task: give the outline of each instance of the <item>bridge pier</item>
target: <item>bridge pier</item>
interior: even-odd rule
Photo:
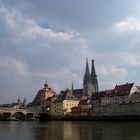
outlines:
[[[2,112],[1,118],[4,119],[10,119],[11,117],[11,113],[9,112],[4,112],[3,114]]]
[[[32,113],[26,113],[26,117],[27,119],[34,118],[34,114]]]

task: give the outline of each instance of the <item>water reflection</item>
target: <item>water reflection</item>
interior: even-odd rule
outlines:
[[[31,125],[24,122],[12,122],[8,121],[6,122],[0,122],[0,140],[10,140],[8,139],[13,140],[18,140],[18,139],[22,140],[31,139],[29,140],[34,140],[34,139],[31,134],[31,131],[30,126],[27,125]]]
[[[125,140],[136,139],[134,140],[140,139],[140,132],[139,134],[140,126],[140,121],[139,123],[133,122],[124,122],[126,123],[120,122],[122,123],[114,122],[111,123],[107,122],[59,122],[55,121],[53,122],[48,122],[42,125],[40,129],[36,128],[34,134],[36,134],[36,140],[78,140]]]
[[[140,126],[140,122],[83,122],[74,121],[76,122],[50,121],[47,122],[0,122],[0,140],[10,139],[11,140],[19,140],[17,139],[24,140],[139,140],[140,138],[140,132],[139,134]]]
[[[63,123],[59,122],[50,122],[52,121],[45,123],[41,123],[38,125],[39,126],[34,128],[32,134],[33,132],[35,140],[56,140],[54,139],[59,140],[59,139],[62,140],[63,138],[63,134],[62,136],[63,132]]]

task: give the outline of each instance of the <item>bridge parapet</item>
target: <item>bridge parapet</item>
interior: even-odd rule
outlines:
[[[43,111],[40,110],[40,108],[35,108],[37,109],[33,108],[28,108],[24,109],[12,108],[14,107],[10,108],[0,107],[0,115],[3,115],[10,114],[11,118],[14,116],[16,115],[14,114],[18,114],[16,113],[21,114],[22,114],[27,117],[30,116],[36,117],[35,118],[39,116],[39,113]]]
[[[13,114],[17,112],[22,112],[20,113],[26,114],[28,112],[24,109],[20,109],[10,108],[6,108],[0,107],[0,112],[1,114],[5,113],[9,113]]]

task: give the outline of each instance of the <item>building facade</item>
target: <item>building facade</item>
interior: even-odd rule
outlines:
[[[139,103],[134,103],[118,104],[112,104],[104,106],[101,106],[93,108],[93,110],[92,115],[95,116],[131,116],[140,115],[140,108],[139,110],[140,106],[140,103],[138,102]]]
[[[29,102],[28,108],[33,111],[38,112],[47,112],[49,108],[48,104],[48,100],[49,98],[54,96],[55,94],[56,96],[56,92],[50,87],[49,87],[47,83],[45,83],[43,88],[40,90],[39,90],[34,99],[30,104]]]
[[[136,102],[134,101],[138,100],[139,94],[138,95],[139,91],[139,90],[138,86],[134,85],[134,83],[125,83],[127,84],[118,85],[117,84],[113,90],[110,90],[110,92],[106,92],[106,94],[104,94],[104,95],[101,99],[101,105],[105,106],[103,105],[114,104],[123,104],[131,102]]]
[[[131,95],[130,100],[132,103],[139,102],[140,102],[140,92],[135,92]]]
[[[51,115],[55,116],[59,116],[68,115],[71,113],[71,108],[77,106],[79,102],[77,98],[73,95],[73,91],[69,89],[68,89],[64,91],[61,91],[57,98],[53,103],[52,101],[51,110]]]
[[[41,95],[41,104],[42,110],[46,112],[46,111],[51,110],[49,108],[50,106],[48,104],[48,99],[51,97],[55,96],[56,92],[50,87],[49,87],[47,83],[45,83],[44,86],[43,90],[41,91],[43,91]]]

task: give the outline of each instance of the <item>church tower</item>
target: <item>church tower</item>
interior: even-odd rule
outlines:
[[[91,80],[89,68],[88,61],[88,59],[86,59],[86,67],[85,74],[83,80],[83,96],[88,96],[91,91],[90,92],[91,88]]]
[[[92,93],[97,92],[98,92],[98,83],[97,76],[95,71],[94,60],[92,60],[91,74],[91,79],[92,89]]]
[[[92,60],[91,75],[90,72],[88,62],[88,58],[86,61],[86,68],[83,80],[83,96],[89,96],[87,95],[91,96],[92,94],[93,93],[98,91],[98,85],[97,76],[95,71],[94,60]]]

